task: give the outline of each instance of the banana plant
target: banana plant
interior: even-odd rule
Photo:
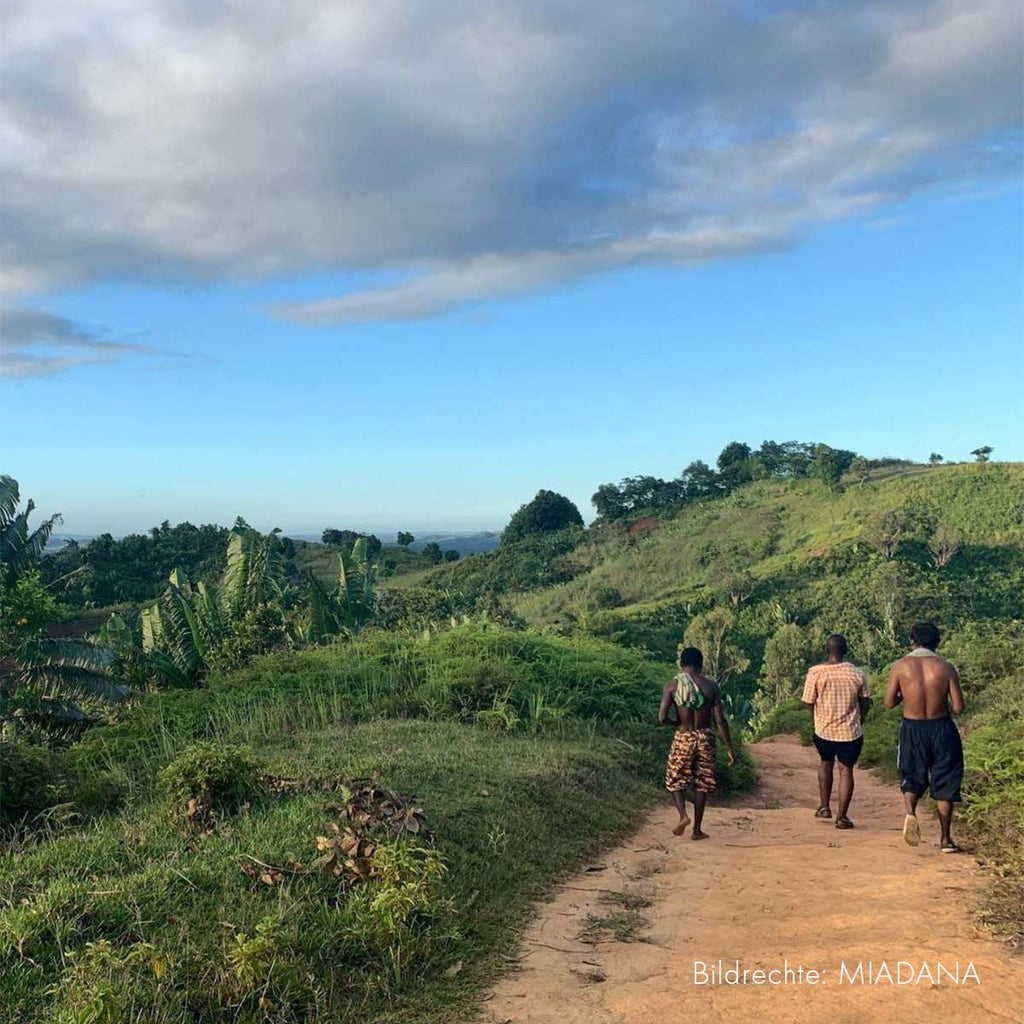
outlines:
[[[0,477],[0,570],[8,582],[14,582],[22,572],[38,562],[54,529],[62,520],[60,514],[52,515],[30,532],[28,524],[29,517],[36,507],[33,501],[29,498],[23,511],[19,512],[20,495],[18,481],[3,473]]]
[[[193,584],[183,570],[177,569],[170,574],[167,588],[158,600],[140,614],[141,649],[159,686],[192,686],[216,661],[225,644],[235,637],[246,619],[266,606],[279,603],[283,592],[283,560],[280,554],[279,529],[263,536],[239,517],[229,537],[225,569],[215,593],[203,581]]]
[[[88,707],[121,702],[128,696],[129,687],[111,679],[112,651],[84,640],[42,637],[40,625],[20,631],[15,623],[9,656],[0,669],[0,717],[41,727],[50,734],[72,735],[89,723]],[[32,577],[29,573],[37,564],[55,527],[61,520],[60,514],[51,516],[34,529],[29,528],[29,518],[36,506],[30,499],[19,513],[20,495],[18,482],[8,475],[0,475],[0,587],[32,586]]]
[[[310,596],[310,618],[307,638],[310,643],[320,643],[329,637],[349,631],[357,631],[374,613],[376,598],[375,591],[376,567],[368,555],[366,538],[358,538],[350,553],[339,552],[339,567],[334,589],[330,590],[309,570],[306,575]]]
[[[73,639],[40,638],[27,646],[22,656],[18,658],[12,697],[17,699],[17,718],[40,727],[50,735],[68,737],[76,734],[89,724],[91,716],[83,705],[115,705],[129,697],[130,687],[109,677],[114,655],[109,649]]]
[[[229,631],[217,601],[203,582],[193,585],[183,570],[177,569],[170,574],[168,585],[160,599],[140,613],[141,644],[158,684],[169,686],[188,686],[208,668],[211,658]]]

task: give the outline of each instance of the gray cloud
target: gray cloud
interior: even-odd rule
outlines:
[[[925,190],[1010,180],[1020,171],[1021,13],[1015,0],[852,0],[848,3],[640,0],[630,4],[595,4],[577,0],[410,0],[401,4],[288,0],[117,0],[7,5],[0,142],[4,205],[3,284],[11,295],[113,279],[152,283],[275,278],[322,270],[390,270],[402,278],[397,285],[280,307],[275,313],[306,324],[435,315],[468,302],[517,294],[626,266],[707,262],[789,244],[819,223],[898,202]]]
[[[51,376],[76,366],[110,363],[129,353],[155,353],[153,346],[106,340],[79,326],[69,319],[41,310],[14,307],[0,311],[0,376],[20,378]]]

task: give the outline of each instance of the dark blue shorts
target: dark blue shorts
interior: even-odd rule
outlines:
[[[927,789],[934,800],[960,801],[964,766],[962,745],[959,733],[951,718],[947,716],[939,719],[923,720],[903,719],[900,726],[897,753],[897,759],[902,791],[922,795]]]
[[[854,740],[844,741],[838,741],[825,739],[815,734],[812,739],[822,761],[831,761],[838,759],[844,766],[853,768],[859,758],[864,740],[863,735]]]

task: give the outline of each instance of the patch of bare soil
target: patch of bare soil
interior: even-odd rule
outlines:
[[[485,1001],[480,1020],[505,1024],[679,1024],[691,1021],[728,1024],[887,1024],[942,1021],[958,1024],[1024,1022],[1024,960],[978,932],[971,922],[971,907],[982,878],[970,854],[941,855],[937,843],[937,822],[921,817],[925,840],[915,849],[901,841],[902,803],[897,787],[858,769],[851,816],[857,828],[844,832],[812,817],[816,802],[816,752],[786,739],[752,746],[762,778],[758,793],[730,805],[709,808],[704,824],[712,838],[700,843],[671,835],[676,816],[670,805],[653,813],[628,842],[579,874],[542,905],[520,951],[520,968],[500,982]],[[778,984],[711,984],[711,967],[733,968],[738,959],[741,971],[803,969],[804,980]],[[950,974],[959,971],[960,985],[937,973],[940,963]],[[806,974],[821,971],[817,985],[808,983]]]

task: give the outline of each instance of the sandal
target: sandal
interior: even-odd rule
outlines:
[[[829,807],[825,806],[826,807],[819,807],[815,812],[814,817],[818,819],[832,819],[831,811]]]
[[[961,849],[955,842],[951,841],[947,844],[941,844],[940,849],[941,853],[957,853],[961,852]]]
[[[853,822],[847,817],[843,817],[836,820],[835,828],[845,830],[853,829],[855,827]]]
[[[915,815],[906,814],[903,829],[903,837],[906,844],[912,846],[918,846],[921,840],[920,826],[918,820]]]

